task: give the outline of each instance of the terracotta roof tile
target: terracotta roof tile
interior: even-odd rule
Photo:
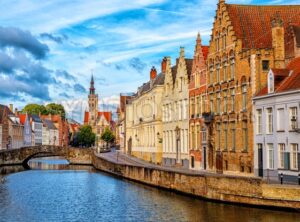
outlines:
[[[247,5],[242,5],[226,4],[227,9],[237,38],[242,40],[242,48],[272,48],[272,43],[271,22],[274,17],[278,15],[283,21],[284,27],[286,30],[292,22],[294,25],[300,25],[300,6],[298,5],[265,6]],[[285,39],[287,39],[288,32],[284,32],[286,33]],[[287,43],[289,41],[284,41]]]

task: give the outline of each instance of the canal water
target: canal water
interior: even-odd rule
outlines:
[[[291,222],[300,221],[300,212],[287,212],[253,208],[209,202],[142,185],[118,178],[96,171],[91,167],[87,167],[69,166],[66,160],[55,158],[41,158],[30,161],[31,170],[22,171],[22,168],[2,168],[2,172],[7,174],[0,176],[0,221],[7,222],[12,221],[33,222],[54,221],[52,222],[67,221],[118,221],[122,222],[131,221],[195,221],[212,222],[216,221],[231,222]]]

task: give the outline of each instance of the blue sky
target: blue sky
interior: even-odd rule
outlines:
[[[94,72],[96,89],[100,99],[100,108],[105,110],[114,109],[118,101],[118,93],[134,92],[139,85],[148,80],[150,67],[154,65],[160,69],[160,61],[163,56],[170,56],[173,60],[179,55],[179,46],[185,46],[186,57],[192,57],[197,31],[201,33],[204,44],[208,44],[216,8],[217,0],[133,0],[129,1],[119,0],[99,1],[83,0],[53,0],[49,1],[31,0],[1,0],[0,9],[1,14],[0,25],[0,104],[14,103],[17,107],[22,108],[25,104],[34,102],[39,103],[58,102],[64,105],[70,117],[81,120],[85,109],[91,72]],[[267,1],[235,0],[227,1],[227,3],[246,4],[283,4],[287,2],[282,0]],[[289,4],[299,4],[299,0],[290,0]]]

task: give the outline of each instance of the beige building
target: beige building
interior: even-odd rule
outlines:
[[[129,100],[126,106],[126,148],[127,152],[137,157],[153,163],[160,164],[162,160],[162,119],[161,106],[164,87],[164,78],[165,76],[163,72],[157,76],[157,70],[153,67],[150,73],[150,81],[138,88],[138,92]]]
[[[184,52],[184,48],[181,47],[180,52],[180,57],[176,61],[176,65],[171,68],[171,63],[170,58],[167,58],[166,65],[166,70],[164,87],[163,104],[162,108],[163,110],[163,165],[181,165],[187,168],[189,167],[189,150],[188,146],[189,130],[188,104],[189,96],[189,82],[191,74],[192,64],[193,59],[185,59]]]

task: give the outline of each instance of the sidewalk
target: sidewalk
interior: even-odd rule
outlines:
[[[164,166],[153,164],[138,158],[123,153],[119,151],[114,151],[116,152],[100,153],[96,153],[96,156],[100,157],[112,162],[120,164],[132,165],[133,166],[144,167],[161,170],[165,171],[176,172],[184,174],[193,175],[207,175],[221,177],[241,177],[254,178],[258,178],[253,175],[245,174],[246,173],[232,172],[227,172],[223,174],[219,174],[213,171],[203,170],[194,170],[183,168],[174,167],[168,166]]]

